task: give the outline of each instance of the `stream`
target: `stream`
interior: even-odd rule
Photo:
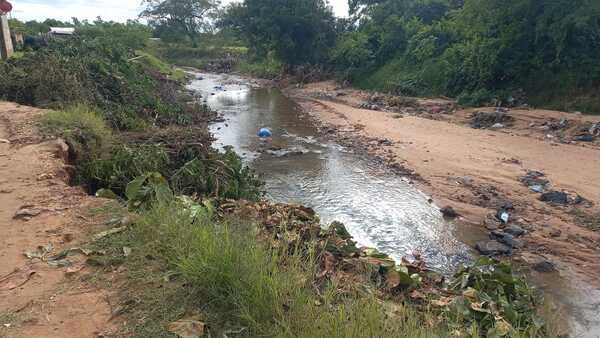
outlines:
[[[488,237],[481,229],[457,224],[443,219],[438,206],[428,202],[429,198],[404,178],[392,173],[363,155],[354,152],[320,136],[310,117],[294,102],[283,95],[279,89],[253,86],[250,81],[230,75],[189,72],[196,78],[188,85],[189,89],[201,95],[206,104],[223,115],[224,121],[213,123],[210,128],[216,139],[215,148],[230,146],[259,174],[266,184],[267,198],[275,202],[300,204],[313,208],[325,224],[335,221],[343,222],[360,246],[374,247],[396,260],[419,253],[430,268],[446,274],[451,273],[461,265],[472,261],[476,255],[471,248],[475,241]],[[580,282],[572,283],[561,278],[548,279],[541,275],[533,275],[532,280],[554,299],[562,313],[566,315],[574,337],[600,338],[600,291]],[[273,130],[273,137],[267,140],[258,139],[257,132],[262,126]]]

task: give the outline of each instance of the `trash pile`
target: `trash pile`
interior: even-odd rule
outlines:
[[[530,191],[541,194],[539,198],[542,201],[554,205],[578,205],[586,202],[590,203],[578,194],[564,191],[553,190],[550,182],[546,177],[544,173],[530,169],[527,174],[519,178],[519,181],[524,185],[528,187]]]
[[[599,139],[600,133],[600,122],[586,122],[580,123],[574,120],[569,120],[566,118],[557,119],[551,118],[538,125],[532,122],[529,126],[530,128],[534,128],[542,131],[547,139],[556,139],[564,143],[575,142],[593,142]]]
[[[510,126],[514,123],[515,120],[513,116],[509,115],[505,109],[498,108],[493,112],[478,111],[473,113],[471,117],[471,127],[477,129],[485,129],[489,128],[498,129]]]

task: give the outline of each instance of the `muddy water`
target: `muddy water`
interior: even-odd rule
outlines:
[[[310,118],[292,101],[275,88],[261,88],[234,76],[193,73],[198,78],[190,83],[189,88],[199,93],[210,107],[223,114],[224,121],[212,124],[211,128],[220,147],[231,146],[262,176],[266,183],[267,197],[278,202],[302,204],[314,208],[325,224],[335,220],[343,222],[360,245],[374,247],[396,259],[418,252],[423,256],[430,267],[445,273],[451,272],[458,266],[471,260],[474,255],[469,245],[487,236],[478,229],[460,226],[444,220],[437,207],[428,202],[428,198],[406,180],[393,174],[362,156],[320,137]],[[552,296],[561,313],[561,321],[568,321],[575,337],[600,337],[600,292],[583,283],[564,279],[554,275],[533,275],[534,282]],[[273,130],[273,138],[266,141],[260,140],[256,135],[261,126]]]
[[[212,129],[218,146],[231,146],[248,161],[266,182],[267,197],[277,202],[298,203],[314,208],[325,224],[335,220],[343,222],[360,245],[374,247],[396,259],[419,252],[431,267],[447,273],[471,257],[470,248],[457,239],[459,230],[455,225],[444,220],[437,207],[428,202],[428,198],[406,181],[355,153],[336,144],[318,137],[316,128],[297,105],[274,88],[253,88],[233,77],[209,74],[202,74],[202,80],[194,80],[189,87],[199,91],[211,107],[224,115],[225,121],[213,124]],[[274,132],[272,139],[265,141],[257,138],[257,131],[262,127],[268,127]]]

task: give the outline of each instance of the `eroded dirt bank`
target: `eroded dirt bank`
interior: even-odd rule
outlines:
[[[416,174],[421,188],[432,195],[437,205],[454,207],[462,221],[480,225],[491,231],[499,231],[513,224],[527,231],[519,240],[515,257],[535,264],[544,261],[552,263],[563,273],[577,272],[596,285],[600,276],[600,252],[599,213],[597,205],[600,201],[600,152],[597,139],[592,142],[576,142],[575,129],[585,124],[596,124],[600,118],[560,112],[524,109],[507,111],[513,121],[491,128],[474,129],[469,125],[474,110],[459,110],[448,100],[411,100],[399,103],[393,112],[369,103],[369,94],[357,90],[339,89],[331,81],[291,88],[286,91],[323,124],[325,131],[334,135],[344,144],[353,146],[374,154],[398,169]],[[566,203],[550,203],[542,201],[541,192],[533,192],[530,184],[525,184],[521,178],[533,171],[538,171],[544,174],[541,178],[550,182],[544,186],[544,192],[566,192]],[[495,215],[504,207],[510,215],[509,225],[504,225]],[[563,124],[572,128],[560,128]],[[489,108],[482,111],[494,112]]]
[[[90,269],[83,264],[84,255],[71,255],[68,263],[55,256],[64,249],[75,247],[87,238],[89,233],[99,228],[86,211],[102,202],[85,194],[81,188],[68,186],[68,167],[65,163],[69,148],[61,140],[43,141],[36,130],[36,120],[43,110],[0,101],[0,232],[0,337],[100,337],[110,326],[111,309],[107,300],[106,291],[96,289],[81,278],[83,271]]]

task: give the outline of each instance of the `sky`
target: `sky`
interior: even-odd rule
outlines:
[[[81,20],[85,19],[92,20],[98,16],[107,21],[113,21],[124,22],[129,19],[136,19],[141,9],[140,5],[143,0],[9,0],[13,6],[12,17],[22,20],[35,20],[42,21],[48,18],[58,19],[62,21],[70,21],[71,17],[76,17]],[[346,16],[348,9],[347,0],[329,0],[337,16]],[[225,4],[240,0],[221,0]]]

